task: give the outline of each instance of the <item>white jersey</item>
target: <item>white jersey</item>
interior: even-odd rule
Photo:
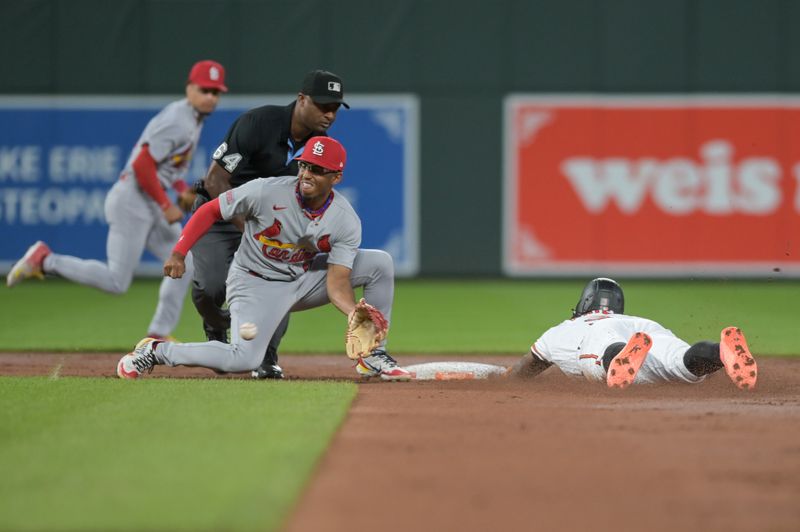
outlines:
[[[556,365],[566,374],[578,377],[582,376],[590,380],[605,380],[605,371],[602,366],[602,358],[607,347],[615,343],[627,341],[635,332],[647,332],[653,340],[653,345],[635,379],[635,383],[679,380],[693,383],[702,380],[689,372],[683,364],[683,355],[690,346],[657,322],[644,318],[609,312],[597,311],[567,320],[545,332],[531,347],[532,355],[542,360]]]
[[[150,153],[156,163],[158,180],[165,189],[170,187],[176,181],[183,178],[188,170],[190,161],[201,133],[204,116],[197,112],[185,98],[169,104],[150,120],[137,141],[124,168],[123,173],[133,176],[132,164],[138,156],[143,145],[147,144]]]
[[[269,280],[284,281],[294,280],[307,271],[314,257],[321,252],[328,253],[327,263],[340,265],[351,269],[361,241],[361,222],[351,205],[343,196],[333,191],[329,204],[314,217],[302,207],[297,191],[298,177],[281,177],[276,178],[259,178],[227,191],[219,196],[220,209],[223,218],[227,220],[239,214],[245,218],[245,226],[241,243],[232,260],[234,266]]]

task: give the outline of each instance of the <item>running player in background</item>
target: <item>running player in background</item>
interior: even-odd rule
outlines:
[[[171,187],[176,191],[181,205],[190,205],[195,195],[184,179],[204,121],[215,110],[222,92],[227,92],[224,67],[215,61],[205,60],[193,64],[185,89],[186,97],[169,104],[150,120],[136,143],[118,180],[106,196],[104,210],[109,227],[107,241],[107,263],[52,253],[47,244],[41,241],[34,243],[12,269],[7,277],[7,285],[11,287],[28,278],[44,278],[44,274],[55,274],[75,282],[115,294],[126,293],[145,248],[162,261],[167,259],[180,234],[183,211],[171,201],[165,190]],[[188,276],[182,279],[165,278],[161,283],[157,308],[148,329],[148,336],[160,338],[169,336],[179,321],[184,299],[190,280]],[[187,257],[187,269],[193,270],[191,257]]]
[[[744,335],[737,327],[728,327],[722,330],[719,343],[703,341],[690,345],[656,322],[651,320],[624,314],[624,294],[618,283],[609,278],[597,278],[587,284],[573,312],[573,317],[546,331],[530,348],[530,354],[526,356],[509,371],[511,375],[526,378],[534,377],[552,365],[556,366],[569,376],[582,377],[592,381],[604,381],[611,387],[624,388],[634,383],[673,382],[697,383],[704,380],[705,376],[724,367],[731,380],[741,389],[753,389],[757,379],[757,365],[749,350]]]
[[[390,321],[395,279],[380,272],[392,271],[390,254],[380,251],[366,253],[358,248],[361,241],[361,222],[349,202],[332,188],[341,181],[346,159],[344,147],[333,138],[317,136],[308,140],[308,148],[299,158],[299,176],[251,180],[206,203],[192,216],[164,267],[164,275],[175,278],[185,277],[188,251],[216,221],[240,216],[244,223],[244,231],[227,276],[228,298],[233,332],[230,342],[179,343],[146,338],[139,342],[133,352],[122,357],[116,367],[119,378],[135,379],[159,364],[199,366],[222,372],[250,371],[258,367],[273,333],[290,311],[299,311],[331,303],[348,317],[356,308],[353,287],[363,286],[365,299]],[[409,380],[411,373],[399,367],[382,345],[357,360],[356,372],[363,377],[379,376],[384,380]],[[253,324],[245,338],[237,334],[242,324]]]

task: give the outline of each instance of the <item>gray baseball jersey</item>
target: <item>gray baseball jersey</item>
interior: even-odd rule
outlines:
[[[245,227],[240,246],[234,257],[232,266],[254,273],[268,280],[289,281],[296,279],[306,271],[314,257],[321,252],[328,253],[327,263],[340,265],[351,269],[361,241],[361,223],[353,208],[343,196],[332,191],[332,197],[326,209],[317,216],[312,216],[301,206],[297,191],[298,177],[286,177],[277,178],[259,178],[227,191],[219,197],[221,214],[226,221],[236,215],[242,215],[245,219]]]
[[[229,219],[235,215],[242,215],[246,220],[241,244],[234,257],[226,282],[232,332],[230,344],[216,341],[197,343],[161,343],[156,350],[156,357],[161,364],[201,366],[227,372],[252,370],[261,363],[266,348],[275,331],[288,312],[302,311],[329,303],[326,284],[328,265],[337,264],[351,269],[350,278],[351,287],[364,287],[364,297],[390,319],[394,290],[394,279],[391,255],[379,250],[357,250],[361,237],[360,220],[346,199],[334,191],[330,203],[315,216],[303,209],[296,194],[298,177],[278,177],[267,179],[261,178],[250,181],[219,196],[222,218]],[[238,333],[241,324],[253,323],[259,333],[251,340],[243,340]]]
[[[157,173],[159,181],[164,188],[168,188],[176,181],[182,178],[187,172],[192,155],[201,133],[204,116],[199,114],[190,104],[186,98],[169,104],[150,120],[136,143],[124,168],[123,173],[133,175],[132,165],[138,156],[142,146],[147,143],[150,154],[157,163]]]

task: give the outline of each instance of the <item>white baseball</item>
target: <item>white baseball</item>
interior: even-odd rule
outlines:
[[[251,340],[257,335],[258,331],[257,327],[254,323],[246,322],[241,324],[239,328],[239,333],[242,339],[247,340]]]

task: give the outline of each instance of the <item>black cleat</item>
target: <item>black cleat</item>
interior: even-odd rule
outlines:
[[[263,364],[251,372],[251,377],[258,380],[269,379],[275,379],[279,380],[285,378],[281,367],[276,364]]]
[[[265,379],[284,379],[283,369],[278,364],[278,356],[277,351],[273,346],[268,346],[264,357],[259,367],[251,372],[251,378],[262,380]]]

